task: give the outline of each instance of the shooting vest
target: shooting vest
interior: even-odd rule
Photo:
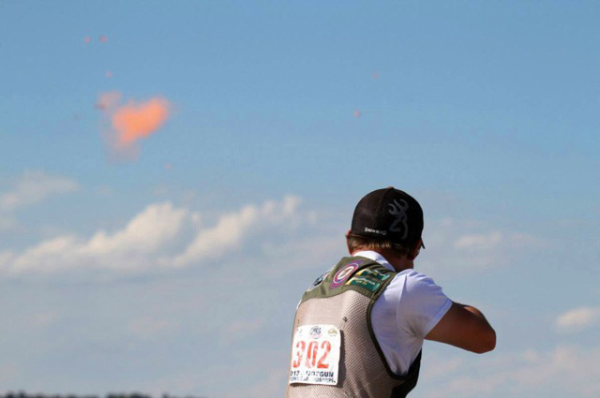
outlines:
[[[372,306],[394,277],[396,273],[369,259],[357,256],[344,258],[326,274],[318,278],[313,285],[304,294],[297,310],[294,322],[292,357],[285,398],[403,398],[416,386],[420,367],[421,352],[411,366],[407,375],[399,376],[392,372],[375,337],[371,321]],[[315,343],[306,351],[306,344],[328,332],[330,336],[337,338],[339,330],[340,340],[330,343],[315,341],[317,348],[313,350]],[[329,362],[336,362],[339,366],[331,371],[319,372],[319,365],[334,366]],[[333,353],[322,349],[328,344],[334,346]],[[338,343],[339,361],[335,359]],[[314,371],[310,370],[311,359]]]

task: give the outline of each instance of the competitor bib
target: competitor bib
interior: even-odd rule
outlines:
[[[331,385],[337,385],[338,381],[341,344],[341,333],[339,329],[332,325],[305,325],[298,328],[294,334],[290,376],[288,384],[297,383]]]

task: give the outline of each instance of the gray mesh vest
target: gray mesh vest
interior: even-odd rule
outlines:
[[[404,398],[417,384],[421,356],[420,352],[406,376],[397,376],[392,372],[374,335],[371,322],[371,311],[374,303],[394,277],[396,273],[369,259],[360,257],[344,257],[331,271],[316,280],[313,286],[305,292],[296,313],[293,330],[302,325],[326,324],[333,325],[340,329],[342,340],[339,367],[338,385],[327,385],[292,383],[287,385],[286,398]]]

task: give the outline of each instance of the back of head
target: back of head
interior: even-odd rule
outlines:
[[[351,252],[358,250],[375,250],[392,249],[400,255],[407,255],[421,239],[424,224],[422,208],[414,198],[405,192],[391,187],[376,190],[363,197],[358,203],[354,212],[351,229],[348,235],[348,245]]]

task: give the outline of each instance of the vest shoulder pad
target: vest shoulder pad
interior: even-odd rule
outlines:
[[[317,278],[313,284],[304,294],[301,302],[314,298],[325,298],[337,295],[349,290],[355,291],[369,297],[374,301],[383,291],[385,286],[392,280],[396,273],[386,268],[382,265],[370,259],[358,256],[352,257],[344,257],[333,267],[326,273]]]

